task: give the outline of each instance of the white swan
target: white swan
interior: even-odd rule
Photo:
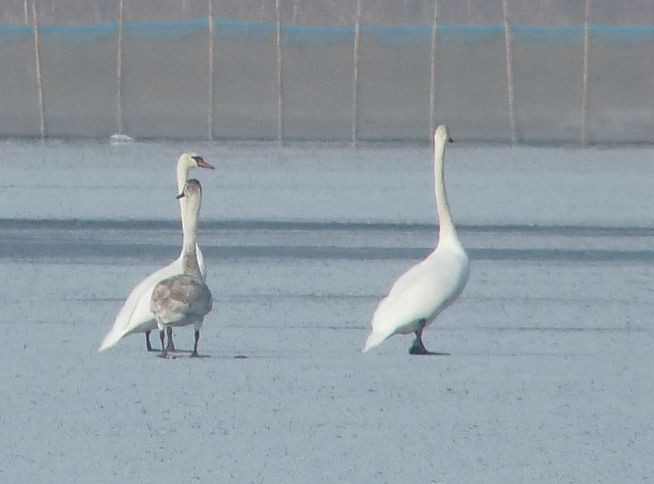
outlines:
[[[150,300],[152,292],[156,283],[168,277],[182,273],[183,269],[182,260],[181,253],[180,257],[167,266],[150,275],[143,280],[133,289],[117,315],[111,329],[104,338],[98,350],[103,351],[113,346],[125,336],[134,333],[145,332],[146,346],[148,352],[152,350],[149,338],[150,331],[157,328],[157,324],[150,310]],[[178,160],[176,171],[178,188],[177,193],[181,193],[188,178],[188,174],[191,169],[196,167],[214,169],[214,167],[208,163],[197,153],[191,152],[181,154]],[[206,275],[205,265],[203,255],[198,245],[196,252],[199,266],[203,279]],[[169,344],[173,344],[169,333]],[[180,200],[180,209],[182,204]]]
[[[164,345],[164,330],[173,326],[179,326],[194,325],[194,348],[191,356],[197,357],[199,334],[204,318],[212,309],[212,294],[202,278],[196,255],[198,218],[201,204],[202,192],[199,181],[192,179],[187,182],[179,198],[183,198],[182,209],[183,243],[182,251],[183,273],[163,280],[157,283],[152,293],[150,307],[159,327],[162,350],[162,357],[167,357],[167,349]]]
[[[433,354],[426,349],[422,341],[422,330],[433,321],[439,313],[453,302],[463,290],[467,282],[469,273],[469,263],[467,255],[458,238],[448,205],[444,181],[444,156],[445,144],[449,140],[446,126],[440,124],[434,133],[434,159],[435,191],[439,223],[439,239],[436,248],[429,256],[402,275],[393,285],[388,295],[379,304],[372,318],[372,331],[363,349],[364,353],[375,347],[394,334],[404,334],[415,333],[416,339],[408,352],[421,355]]]

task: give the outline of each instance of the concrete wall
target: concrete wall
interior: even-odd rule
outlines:
[[[471,141],[591,144],[653,141],[654,43],[654,11],[645,0],[435,0],[161,0],[148,2],[132,0],[4,0],[0,18],[0,136],[73,136],[106,137],[119,132],[138,138],[260,139],[307,140],[389,140],[426,141],[435,123],[447,122],[458,139]]]

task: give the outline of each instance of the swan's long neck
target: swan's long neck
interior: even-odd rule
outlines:
[[[196,277],[200,276],[200,269],[198,264],[196,247],[199,210],[200,206],[199,200],[191,199],[187,195],[180,199],[182,218],[183,240],[181,257],[184,274],[191,275]]]
[[[434,153],[434,165],[435,187],[435,192],[439,222],[439,244],[445,240],[458,240],[455,227],[451,215],[446,192],[444,177],[444,153],[446,140],[437,139],[435,144]]]
[[[188,164],[183,162],[180,156],[176,169],[176,175],[178,187],[178,194],[182,193],[185,185],[188,180],[188,176],[191,168]],[[197,255],[197,250],[200,250],[196,243],[193,248],[193,256],[190,252],[185,255],[185,254],[183,245],[181,256],[182,260],[187,259],[189,260],[189,270],[195,271],[194,266],[198,266],[198,273],[200,273]],[[179,200],[180,206],[180,210],[182,214],[182,224],[184,228],[184,208],[188,203],[187,197],[183,197]],[[195,216],[195,236],[197,239],[197,219],[198,215]],[[187,263],[183,265],[186,267]],[[199,206],[198,208],[198,214],[199,212]]]
[[[176,170],[176,175],[178,187],[177,194],[181,194],[186,183],[188,179],[188,175],[190,170],[190,167],[180,159],[177,165]]]

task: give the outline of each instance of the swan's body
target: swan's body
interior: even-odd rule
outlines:
[[[154,287],[160,281],[183,272],[182,253],[176,260],[145,278],[133,289],[117,315],[111,329],[103,339],[99,351],[105,350],[113,346],[125,336],[134,333],[145,333],[147,351],[151,350],[149,335],[151,331],[157,328],[157,323],[150,309],[150,301]],[[195,167],[208,168],[213,169],[214,167],[204,161],[202,157],[194,153],[184,153],[179,158],[176,171],[178,188],[178,193],[181,193],[187,181],[189,171]],[[202,279],[206,276],[206,272],[204,258],[199,246],[196,246],[196,256]],[[172,339],[169,334],[169,342],[172,346]]]
[[[422,330],[459,296],[467,283],[469,272],[469,263],[467,255],[459,240],[450,213],[444,183],[443,156],[446,143],[448,139],[446,126],[440,125],[434,135],[434,158],[435,190],[439,221],[439,239],[436,248],[429,256],[402,275],[393,285],[388,295],[379,304],[372,318],[372,331],[365,344],[364,352],[370,350],[394,334],[404,334],[415,333],[416,338],[410,350],[410,354],[429,354],[422,341]]]
[[[156,320],[160,333],[162,348],[162,356],[166,356],[167,350],[164,346],[164,330],[176,326],[194,325],[195,342],[192,356],[198,356],[197,349],[199,334],[205,316],[212,308],[212,296],[210,291],[201,276],[200,268],[196,256],[197,223],[201,204],[201,186],[197,180],[189,180],[186,184],[180,197],[183,197],[182,210],[183,240],[182,257],[183,273],[163,280],[157,283],[152,292],[150,303],[150,309]]]

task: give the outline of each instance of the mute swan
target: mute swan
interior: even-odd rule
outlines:
[[[445,144],[449,140],[446,125],[439,125],[434,134],[434,160],[435,192],[439,222],[439,239],[435,250],[422,261],[403,274],[393,285],[388,295],[380,301],[372,320],[372,331],[362,351],[366,352],[380,344],[392,335],[415,333],[415,340],[409,351],[410,354],[419,355],[435,354],[428,351],[422,341],[422,333],[425,327],[431,323],[441,311],[450,305],[460,294],[467,283],[469,272],[469,263],[467,255],[458,238],[448,205],[444,181],[444,156]]]
[[[152,293],[150,308],[156,319],[160,334],[162,349],[162,357],[167,357],[167,349],[164,345],[164,329],[176,326],[194,325],[194,348],[191,356],[198,357],[197,350],[200,330],[205,316],[212,308],[212,296],[210,291],[201,276],[200,269],[196,255],[198,218],[201,204],[202,192],[200,182],[192,178],[186,184],[182,192],[178,197],[183,199],[182,208],[183,243],[182,251],[183,273],[163,280],[157,283]]]
[[[103,339],[98,351],[103,351],[113,346],[125,336],[132,333],[145,332],[146,346],[148,352],[152,350],[149,338],[150,331],[157,328],[157,324],[150,310],[150,300],[153,289],[157,282],[166,278],[183,272],[182,255],[167,266],[150,275],[143,280],[133,289],[117,315],[111,329]],[[189,171],[196,167],[214,169],[214,167],[208,163],[198,153],[191,152],[180,155],[176,168],[177,184],[177,194],[181,193],[187,181]],[[202,278],[206,276],[205,264],[203,255],[198,245],[196,249],[197,258]],[[172,330],[169,334],[169,343],[174,350],[171,336]]]

